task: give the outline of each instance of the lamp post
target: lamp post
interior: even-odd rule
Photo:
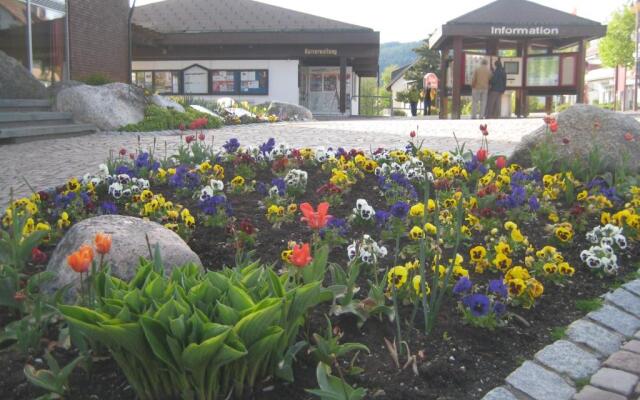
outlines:
[[[638,111],[638,87],[640,83],[640,30],[640,0],[636,0],[635,7],[636,24],[635,27],[635,54],[634,52],[635,60],[634,89],[633,92],[633,111]]]
[[[31,0],[26,0],[26,7],[27,39],[27,64],[29,72],[32,73],[33,63],[33,58],[32,35],[32,27],[31,4]]]

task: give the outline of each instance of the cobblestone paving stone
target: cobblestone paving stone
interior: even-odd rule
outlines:
[[[278,142],[298,147],[339,146],[369,150],[380,147],[393,148],[403,148],[406,144],[410,130],[418,130],[418,140],[425,139],[425,146],[437,150],[451,150],[455,148],[454,131],[461,144],[466,142],[467,148],[476,149],[480,144],[479,121],[467,120],[452,121],[442,120],[375,119],[371,120],[355,120],[292,122],[230,126],[206,132],[209,141],[213,135],[215,145],[219,146],[232,137],[238,138],[243,145],[259,145],[272,136]],[[62,184],[69,178],[96,171],[99,164],[105,162],[111,152],[116,153],[121,148],[132,150],[137,148],[139,136],[142,150],[149,149],[156,140],[157,151],[163,155],[166,146],[168,155],[174,154],[180,143],[180,134],[176,131],[137,134],[114,132],[105,132],[79,137],[44,140],[18,144],[0,145],[0,209],[5,207],[9,197],[9,189],[13,187],[16,197],[30,193],[29,186],[39,190]],[[542,119],[486,120],[490,129],[489,144],[491,153],[510,154],[523,135],[532,132],[543,124]]]
[[[604,296],[605,302],[602,308],[571,324],[567,330],[567,337],[557,341],[538,352],[533,361],[527,361],[506,378],[505,385],[488,392],[482,400],[534,399],[613,400],[640,400],[640,332],[637,320],[632,314],[637,314],[637,308],[640,303],[640,280],[635,280]]]

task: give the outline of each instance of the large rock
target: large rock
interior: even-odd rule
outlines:
[[[281,102],[276,102],[274,101],[269,104],[267,111],[267,115],[273,115],[277,116],[281,120],[312,120],[313,116],[312,112],[308,109],[302,106],[289,103]]]
[[[214,112],[203,106],[197,105],[190,105],[190,107],[197,111],[211,116],[220,120],[224,119],[218,114]]]
[[[157,94],[153,94],[149,99],[151,103],[161,107],[169,109],[173,109],[184,114],[185,110],[183,106],[167,97],[161,96]]]
[[[150,258],[149,251],[145,235],[148,236],[152,248],[159,245],[165,270],[168,274],[175,267],[190,263],[202,266],[200,259],[177,234],[157,223],[137,218],[118,215],[104,215],[83,220],[72,227],[58,244],[47,266],[47,270],[56,274],[54,280],[46,285],[46,290],[52,292],[68,284],[72,284],[71,294],[75,293],[80,285],[79,274],[72,270],[67,263],[67,256],[75,251],[83,244],[92,244],[96,233],[101,232],[112,235],[112,249],[105,257],[105,261],[109,264],[113,275],[125,280],[131,279],[135,275],[140,257]]]
[[[100,86],[80,85],[65,89],[59,92],[56,98],[56,111],[71,112],[75,121],[94,124],[99,129],[105,131],[113,131],[125,125],[140,122],[144,117],[144,113],[147,102],[142,89],[135,86],[122,83],[112,83]]]
[[[624,157],[628,158],[628,167],[636,170],[640,170],[640,124],[634,117],[620,113],[606,110],[594,106],[578,104],[557,115],[558,131],[548,135],[545,126],[523,137],[521,142],[510,157],[510,161],[526,166],[531,166],[531,150],[542,144],[550,141],[555,145],[558,160],[580,159],[585,160],[592,149],[597,147],[603,160],[605,169],[611,171],[620,166]]]
[[[47,88],[48,93],[50,97],[55,99],[58,93],[63,90],[73,87],[83,85],[84,83],[78,81],[70,80],[55,82]]]
[[[20,63],[15,59],[0,50],[0,98],[13,99],[43,99],[47,97],[47,92],[45,86],[39,81]]]

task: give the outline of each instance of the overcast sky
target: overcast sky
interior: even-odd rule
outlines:
[[[333,19],[369,27],[381,32],[381,42],[397,41],[406,42],[424,39],[440,25],[454,18],[491,2],[491,0],[406,0],[400,1],[378,0],[261,0],[262,2]],[[536,2],[570,13],[576,11],[577,15],[602,22],[606,22],[613,11],[628,1],[624,0],[537,0]],[[156,2],[162,0],[137,0],[137,4],[141,5]]]

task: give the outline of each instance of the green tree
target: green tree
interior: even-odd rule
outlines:
[[[620,66],[631,67],[634,65],[634,47],[635,15],[631,7],[625,6],[612,14],[607,30],[607,35],[599,42],[599,54],[602,61],[605,66],[613,68]]]
[[[436,74],[441,79],[440,70],[440,56],[439,51],[431,49],[429,46],[429,40],[427,37],[418,48],[413,50],[417,54],[418,58],[414,65],[409,70],[406,74],[406,80],[415,80],[417,84],[418,89],[422,89],[423,85],[423,78],[425,74],[431,72]]]

